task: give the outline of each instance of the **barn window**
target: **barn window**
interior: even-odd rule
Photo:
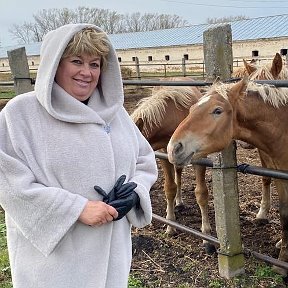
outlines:
[[[121,57],[118,57],[118,62],[121,62],[122,61]]]
[[[185,60],[188,60],[189,59],[189,55],[187,54],[185,54],[183,55]]]
[[[168,61],[170,60],[170,56],[169,55],[165,55],[165,60]]]
[[[4,65],[6,64],[2,63],[2,67],[6,66]]]
[[[287,55],[287,49],[281,49],[280,52],[281,55],[283,56]]]
[[[31,65],[34,66],[34,61],[31,61]]]
[[[152,56],[148,56],[148,61],[152,61]]]
[[[136,57],[134,57],[136,56],[132,57],[132,61],[135,62],[136,61]]]
[[[252,53],[252,57],[258,57],[259,55],[259,51],[257,50],[253,50]]]

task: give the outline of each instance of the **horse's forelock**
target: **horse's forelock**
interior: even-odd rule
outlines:
[[[271,65],[268,65],[260,67],[253,72],[249,77],[250,80],[273,80],[274,78],[271,72],[270,73],[271,67]]]
[[[220,95],[227,100],[228,100],[228,92],[229,88],[234,84],[228,84],[220,82],[216,82],[218,83],[213,84],[211,88],[212,92],[213,90],[215,91]]]

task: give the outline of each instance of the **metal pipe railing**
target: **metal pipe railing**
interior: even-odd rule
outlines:
[[[179,230],[186,233],[191,234],[197,237],[205,240],[219,247],[220,244],[218,239],[210,235],[205,234],[197,230],[189,228],[176,222],[169,220],[166,219],[156,214],[152,213],[152,215],[153,219],[162,223],[166,224]],[[257,259],[261,260],[265,262],[282,268],[288,270],[288,263],[260,253],[251,250],[247,248],[243,248],[243,253],[246,258],[252,256]]]
[[[226,168],[236,168],[238,173],[239,172],[240,172],[244,174],[248,174],[261,176],[265,176],[280,179],[288,180],[288,171],[282,170],[271,169],[258,166],[254,166],[244,163],[238,165],[234,167],[217,167],[217,169]],[[210,159],[204,158],[200,158],[202,159],[192,160],[191,163],[192,164],[204,166],[211,167],[213,168],[213,163]],[[155,151],[155,154],[156,158],[159,158],[168,160],[168,155],[165,153],[157,151]]]
[[[147,86],[208,86],[213,84],[215,82],[197,81],[169,81],[149,80],[123,80],[123,85]],[[286,80],[254,80],[253,82],[260,84],[265,84],[272,85],[276,87],[288,87],[288,81]],[[241,79],[239,78],[232,78],[224,82],[226,83],[238,81]]]

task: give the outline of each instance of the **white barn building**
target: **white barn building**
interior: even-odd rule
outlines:
[[[203,63],[203,32],[208,29],[218,24],[202,24],[184,27],[153,31],[116,34],[109,35],[111,41],[116,49],[119,61],[121,66],[135,66],[135,61],[139,61],[141,68],[152,70],[164,65],[172,69],[184,60],[187,65],[197,65],[197,63]],[[234,61],[238,61],[241,66],[243,58],[248,60],[253,58],[264,59],[271,59],[277,51],[282,55],[284,60],[286,60],[288,45],[288,14],[281,15],[255,18],[230,22],[232,31],[233,51],[233,55]],[[34,44],[19,45],[0,48],[0,71],[10,71],[7,55],[7,50],[12,50],[16,48],[25,46],[29,66],[31,70],[37,70],[39,62],[39,55],[41,43],[32,43]]]

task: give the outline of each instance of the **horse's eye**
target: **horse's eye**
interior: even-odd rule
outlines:
[[[223,108],[218,107],[214,109],[212,113],[214,115],[219,115],[223,112],[222,109]]]

